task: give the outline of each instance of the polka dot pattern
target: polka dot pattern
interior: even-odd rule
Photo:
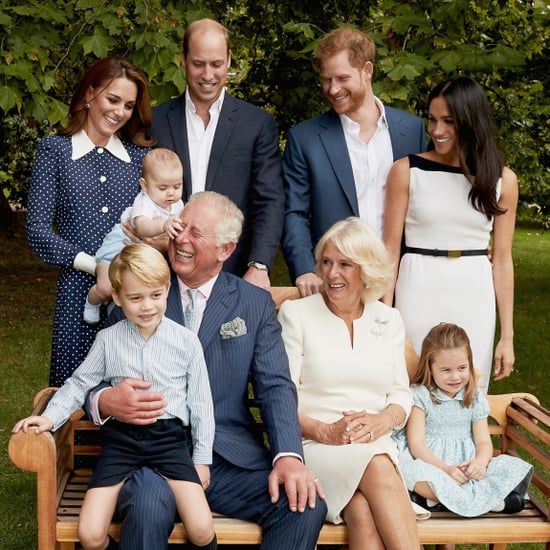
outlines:
[[[76,161],[71,159],[72,149],[70,137],[52,136],[41,140],[34,163],[28,202],[27,231],[30,246],[44,261],[61,267],[57,287],[50,378],[50,385],[60,386],[74,371],[86,355],[101,324],[90,326],[83,322],[82,313],[87,293],[94,281],[94,277],[71,268],[75,257],[80,251],[94,255],[108,231],[119,221],[122,211],[132,203],[139,189],[139,180],[143,158],[148,150],[129,143],[124,143],[132,162],[127,163],[115,157],[106,149],[96,148]]]

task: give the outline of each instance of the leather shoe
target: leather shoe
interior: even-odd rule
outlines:
[[[518,491],[514,490],[504,499],[505,506],[501,513],[512,514],[517,513],[522,511],[524,507],[524,503],[523,494],[520,494]]]

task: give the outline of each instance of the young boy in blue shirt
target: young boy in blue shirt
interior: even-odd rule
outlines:
[[[165,413],[153,424],[143,426],[131,425],[112,419],[101,427],[102,451],[85,496],[79,520],[79,537],[85,550],[104,550],[109,545],[108,530],[124,480],[135,470],[147,465],[165,477],[175,496],[178,512],[185,526],[191,548],[214,550],[217,546],[211,514],[204,492],[209,483],[214,433],[214,416],[208,376],[201,345],[194,333],[164,316],[170,280],[170,270],[161,252],[145,244],[133,244],[125,247],[110,265],[109,276],[113,289],[113,299],[124,311],[127,318],[99,332],[89,353],[81,365],[56,393],[41,416],[32,416],[19,421],[13,429],[14,433],[34,428],[37,433],[58,429],[83,403],[88,392],[103,380],[114,385],[129,377],[151,381],[151,390],[163,393],[166,399]],[[187,444],[188,425],[191,429],[193,452],[191,459]]]

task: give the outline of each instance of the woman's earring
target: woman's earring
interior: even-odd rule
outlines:
[[[87,100],[85,104],[85,109],[88,110],[90,109],[91,105]]]

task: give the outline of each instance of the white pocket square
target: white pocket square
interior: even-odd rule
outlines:
[[[220,334],[223,339],[228,339],[238,337],[247,334],[247,328],[244,320],[237,316],[236,318],[228,322],[221,325],[220,330]]]

